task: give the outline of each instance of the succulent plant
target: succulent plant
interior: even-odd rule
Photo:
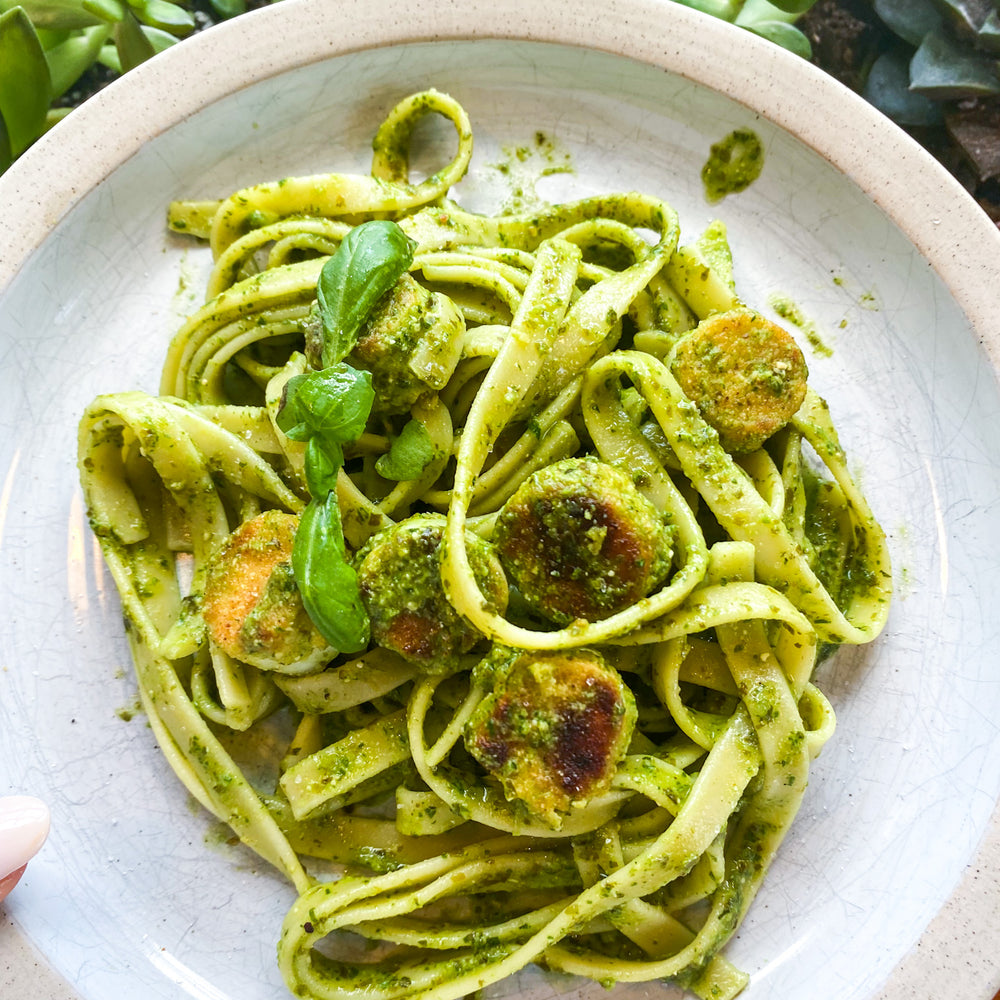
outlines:
[[[793,23],[814,5],[817,0],[674,0],[684,5],[727,21],[763,37],[807,59],[811,58],[811,46],[808,38]]]
[[[187,0],[0,0],[0,173],[39,136],[71,108],[58,108],[53,105],[88,71],[100,64],[114,76],[125,72],[191,33],[198,26]],[[247,10],[245,0],[211,0],[211,7],[216,17],[229,17]]]
[[[895,38],[874,60],[863,89],[864,97],[902,125],[927,126],[944,123],[948,102],[1000,95],[997,57],[1000,52],[1000,0],[874,0],[874,11]]]
[[[862,95],[912,135],[964,185],[995,222],[1000,220],[1000,0],[819,0],[797,25],[812,41],[815,63]]]

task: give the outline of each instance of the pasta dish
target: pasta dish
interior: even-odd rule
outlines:
[[[143,707],[169,764],[194,798],[293,884],[296,895],[279,934],[278,963],[291,993],[316,1000],[462,997],[533,964],[611,984],[666,979],[705,999],[735,997],[749,981],[721,952],[745,914],[800,804],[813,760],[834,730],[834,710],[812,680],[817,662],[839,645],[871,642],[887,618],[892,581],[884,535],[851,475],[827,405],[814,390],[796,340],[741,296],[723,223],[683,243],[676,211],[654,194],[605,194],[520,214],[474,215],[453,199],[472,157],[472,128],[461,105],[431,89],[402,99],[375,131],[371,175],[327,174],[262,183],[218,201],[172,203],[170,228],[210,245],[213,263],[207,297],[169,343],[158,393],[127,391],[97,397],[80,421],[79,469],[91,524],[120,594]],[[443,115],[458,136],[455,158],[423,180],[411,181],[409,145],[417,121]]]

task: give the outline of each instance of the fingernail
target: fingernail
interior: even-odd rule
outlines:
[[[5,879],[20,869],[38,852],[48,835],[50,824],[49,810],[43,802],[33,796],[0,796],[0,879]]]

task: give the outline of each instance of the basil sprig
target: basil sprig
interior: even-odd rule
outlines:
[[[405,481],[417,479],[440,454],[424,424],[415,419],[410,419],[403,427],[399,435],[392,440],[389,450],[377,459],[375,466],[376,472],[385,479],[397,481]]]
[[[362,603],[357,578],[347,553],[336,490],[338,472],[344,463],[343,444],[356,440],[363,431],[375,397],[370,374],[340,363],[329,368],[294,376],[286,385],[276,423],[290,439],[307,442],[304,463],[306,479],[311,498],[300,519],[292,548],[292,567],[307,613],[323,636],[341,652],[356,652],[366,648],[370,635],[368,618]]]
[[[316,290],[322,326],[321,369],[294,376],[287,382],[277,417],[278,427],[292,440],[306,442],[304,469],[311,498],[302,515],[293,544],[292,567],[307,613],[327,641],[341,652],[357,652],[368,646],[370,626],[346,547],[336,489],[338,474],[344,463],[344,445],[357,439],[365,429],[375,397],[370,373],[352,368],[343,361],[358,341],[360,331],[378,300],[389,291],[412,262],[414,244],[393,221],[375,220],[353,228],[322,269]]]
[[[323,327],[322,367],[327,367],[344,359],[355,346],[362,326],[381,297],[392,288],[412,262],[415,244],[396,223],[388,220],[374,220],[350,229],[338,250],[324,265],[318,281],[317,296]]]

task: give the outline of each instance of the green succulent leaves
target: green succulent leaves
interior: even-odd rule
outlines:
[[[0,0],[0,173],[69,109],[52,109],[52,103],[64,95],[92,67],[99,63],[115,73],[125,73],[194,31],[196,23],[184,0],[23,0]],[[245,0],[212,0],[212,7],[221,18],[246,11]]]
[[[811,58],[811,46],[807,37],[792,23],[815,4],[816,0],[674,0],[684,5],[734,24],[777,44],[806,59]]]
[[[884,53],[874,62],[865,85],[864,97],[902,125],[938,124],[944,117],[936,102],[988,96],[1000,93],[1000,77],[995,56],[1000,47],[1000,15],[995,0],[875,0],[874,9],[879,18],[903,44]]]
[[[397,437],[393,439],[389,450],[375,462],[375,471],[385,479],[393,481],[405,481],[417,479],[438,456],[438,452],[429,433],[422,422],[412,419],[405,424]]]
[[[910,64],[910,88],[932,99],[945,100],[984,96],[1000,93],[1000,79],[997,75],[995,59],[961,44],[942,32],[932,31],[923,38]]]
[[[21,8],[15,7],[0,14],[0,170],[4,169],[38,137],[44,129],[52,88],[50,72],[39,39],[28,17]]]

